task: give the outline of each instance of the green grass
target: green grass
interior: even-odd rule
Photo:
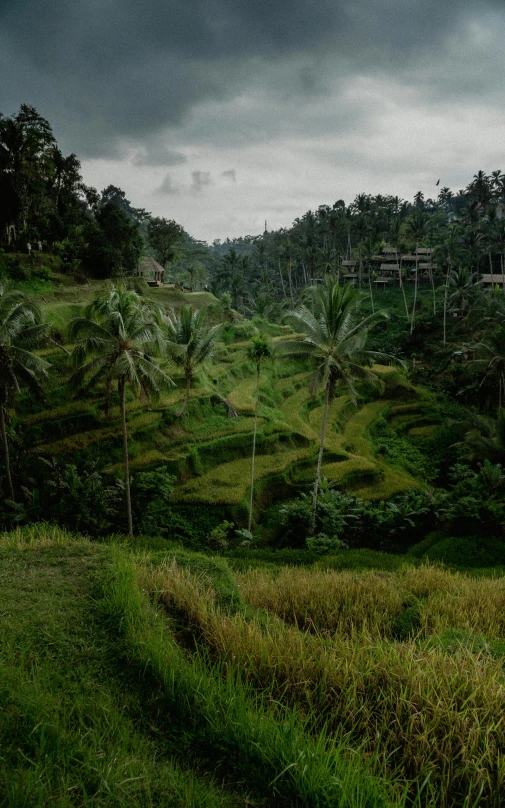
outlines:
[[[306,720],[295,711],[281,708],[252,690],[232,668],[212,663],[205,654],[187,653],[180,645],[182,625],[146,598],[144,588],[153,571],[186,570],[187,579],[220,594],[223,607],[240,597],[225,562],[179,551],[150,555],[155,567],[146,558],[132,557],[128,548],[93,544],[44,525],[0,537],[2,612],[0,618],[0,804],[12,806],[115,806],[181,806],[206,808],[271,805],[327,808],[388,808],[399,804],[390,798],[387,787],[372,775],[368,763],[339,738],[312,734]]]
[[[505,689],[505,578],[500,573],[488,578],[454,572],[410,558],[366,550],[343,551],[321,559],[306,550],[264,551],[241,548],[229,553],[229,561],[142,537],[132,541],[112,537],[106,544],[88,542],[43,523],[0,536],[0,804],[19,806],[201,806],[395,808],[501,808],[505,796],[504,731],[500,718]]]
[[[0,540],[0,586],[2,605],[0,623],[0,805],[44,808],[49,805],[111,807],[172,805],[211,808],[244,804],[235,795],[224,792],[210,777],[201,776],[174,760],[171,742],[151,726],[152,714],[144,707],[156,698],[140,690],[135,675],[125,676],[122,670],[123,648],[105,626],[96,604],[105,573],[111,569],[112,560],[110,548],[58,535],[56,543],[34,540],[32,546],[23,546],[22,540]]]

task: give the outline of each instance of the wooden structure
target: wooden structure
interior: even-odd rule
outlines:
[[[483,274],[481,277],[482,284],[485,286],[503,285],[503,276],[499,273],[488,274]]]
[[[165,270],[155,259],[149,256],[143,256],[141,259],[137,268],[137,275],[145,279],[149,286],[159,286],[163,283]]]
[[[389,277],[379,277],[374,280],[374,283],[376,287],[377,288],[381,288],[385,289],[387,285],[391,280],[391,278]]]

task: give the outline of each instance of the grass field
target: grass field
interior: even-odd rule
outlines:
[[[505,694],[505,577],[476,577],[398,558],[388,571],[379,554],[354,552],[354,570],[331,570],[331,556],[313,567],[290,568],[267,561],[261,567],[234,572],[224,560],[177,549],[139,552],[116,540],[94,544],[44,524],[0,536],[0,741],[0,805],[19,806],[307,806],[455,808],[501,808],[505,800],[503,701]]]

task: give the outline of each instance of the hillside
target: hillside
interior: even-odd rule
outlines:
[[[181,504],[197,503],[228,508],[229,514],[238,519],[246,506],[249,483],[255,384],[254,369],[246,354],[248,342],[244,337],[255,332],[254,325],[247,322],[227,326],[212,362],[194,380],[191,405],[181,419],[174,416],[184,396],[183,377],[171,368],[169,373],[177,386],[167,389],[151,408],[132,398],[127,406],[132,469],[147,470],[161,465],[178,479],[174,502]],[[432,400],[426,392],[413,386],[402,372],[378,365],[375,369],[385,385],[382,393],[366,389],[355,406],[346,391],[334,396],[325,446],[323,475],[366,498],[388,497],[425,484],[423,480],[377,455],[371,435],[375,423],[385,421],[394,432],[415,444],[429,436],[438,417],[432,410]],[[322,396],[312,397],[309,388],[310,366],[279,357],[263,367],[260,383],[256,508],[260,509],[277,497],[290,497],[313,478],[321,428]],[[103,393],[82,394],[72,402],[64,385],[69,374],[67,354],[56,345],[39,352],[54,368],[53,378],[47,396],[52,406],[42,409],[28,397],[20,401],[16,415],[33,453],[70,460],[85,453],[100,462],[108,473],[119,472],[122,456],[119,411],[116,406],[106,419],[103,410]],[[45,315],[58,328],[79,314],[100,287],[95,283],[83,288],[67,287],[40,297]],[[168,288],[150,289],[147,295],[163,306],[176,309],[189,304],[207,309],[209,321],[221,317],[216,299],[208,293],[185,293]],[[280,335],[271,337],[273,347],[290,336],[287,327],[258,325]],[[231,403],[240,417],[231,419],[223,398]]]

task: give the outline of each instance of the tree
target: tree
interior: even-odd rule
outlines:
[[[498,414],[501,411],[505,403],[505,329],[500,325],[481,342],[475,346],[475,356],[473,363],[476,368],[485,372],[481,383],[481,387],[487,379],[491,378],[495,379],[498,385]]]
[[[500,262],[502,281],[502,289],[505,293],[505,219],[496,219],[491,226],[489,234],[489,248],[491,251],[498,252],[500,256]]]
[[[129,536],[133,535],[126,414],[126,387],[130,387],[134,394],[149,401],[153,395],[158,395],[161,385],[174,384],[158,365],[156,358],[162,351],[162,334],[153,308],[136,293],[119,284],[111,286],[109,290],[97,296],[87,308],[84,317],[74,319],[69,326],[69,338],[75,344],[72,354],[72,362],[76,369],[70,380],[72,386],[80,390],[86,381],[86,390],[103,381],[105,385],[106,413],[109,409],[113,385],[117,385],[121,416],[126,500]]]
[[[45,336],[46,325],[41,323],[40,311],[35,303],[27,298],[23,293],[0,286],[0,427],[6,470],[7,485],[10,499],[15,500],[10,464],[9,448],[5,420],[5,409],[7,404],[14,399],[23,384],[36,393],[41,393],[40,381],[47,377],[48,363],[33,353],[30,349],[39,345]]]
[[[505,460],[505,409],[500,409],[496,419],[476,414],[475,413],[473,427],[466,433],[464,442],[469,451],[469,460],[473,461],[477,460],[482,461],[488,460],[492,463],[503,463]]]
[[[40,209],[43,204],[44,197],[52,166],[51,156],[55,141],[50,124],[36,110],[33,106],[22,104],[18,113],[10,118],[0,115],[0,209],[1,225],[8,227],[14,224],[18,230],[30,228],[32,224],[32,212]]]
[[[418,256],[417,249],[419,246],[419,242],[424,236],[426,229],[426,217],[421,208],[424,207],[424,198],[421,192],[417,192],[415,199],[416,209],[407,223],[407,229],[411,237],[415,240],[416,246],[416,262],[415,275],[414,298],[413,302],[410,332],[412,334],[414,329],[415,313],[417,301],[418,281]]]
[[[137,267],[142,252],[143,242],[138,227],[127,215],[123,210],[113,203],[108,203],[98,211],[94,221],[88,227],[88,239],[89,243],[87,260],[94,275],[104,278],[109,278],[115,275],[126,274],[133,274]]]
[[[476,300],[481,288],[481,285],[477,278],[477,274],[469,272],[467,268],[460,268],[450,272],[448,280],[448,307],[450,311],[455,312],[460,315],[468,314]]]
[[[248,349],[247,353],[248,359],[255,363],[256,369],[255,405],[254,414],[253,443],[252,451],[251,478],[248,528],[249,533],[251,533],[255,468],[255,458],[258,410],[259,404],[259,388],[261,364],[264,359],[271,357],[271,351],[268,341],[263,337],[253,337],[252,344]]]
[[[376,374],[364,367],[378,361],[389,361],[390,357],[378,352],[367,350],[365,346],[370,328],[380,319],[388,316],[383,312],[378,312],[360,321],[356,315],[360,294],[349,284],[341,286],[335,277],[328,275],[325,285],[314,290],[314,312],[303,304],[298,310],[287,313],[286,317],[297,331],[305,334],[304,338],[282,343],[280,349],[283,353],[296,356],[313,358],[318,366],[312,378],[312,388],[315,392],[321,385],[325,392],[324,408],[315,482],[313,492],[313,524],[315,521],[329,406],[337,385],[344,386],[356,399],[355,381],[364,379],[380,386],[380,381]]]
[[[168,263],[177,257],[184,243],[184,231],[182,227],[173,220],[169,220],[162,218],[156,217],[149,220],[147,228],[149,243],[154,251],[156,259],[164,268]]]
[[[446,274],[445,283],[443,287],[444,291],[443,324],[443,345],[446,346],[447,328],[447,315],[449,284],[449,279],[452,271],[463,256],[463,249],[461,239],[461,234],[459,228],[451,225],[442,243],[435,249],[435,255],[438,262],[446,267]]]
[[[186,306],[181,309],[178,315],[165,316],[165,331],[166,349],[174,364],[184,371],[186,386],[185,398],[182,407],[176,414],[178,418],[184,413],[190,397],[191,384],[193,376],[198,366],[211,357],[217,337],[221,329],[221,324],[208,328],[206,327],[204,311],[194,310],[192,306]]]

